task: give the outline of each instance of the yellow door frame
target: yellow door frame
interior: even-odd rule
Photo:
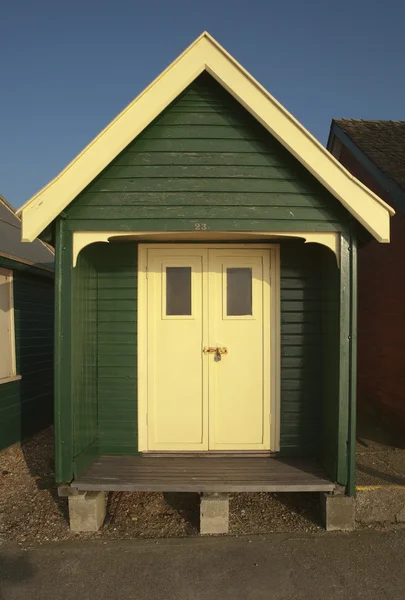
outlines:
[[[153,249],[167,250],[214,249],[225,249],[224,244],[219,242],[217,243],[199,243],[195,244],[179,243],[165,243],[157,244],[149,243],[139,244],[138,249],[138,451],[143,452],[148,452],[148,317],[148,286],[147,282],[148,250]],[[270,323],[262,323],[269,332],[269,349],[270,369],[269,388],[266,393],[270,394],[270,413],[268,417],[270,421],[270,450],[274,452],[280,450],[280,315],[280,256],[278,244],[226,243],[226,249],[268,249],[270,253],[270,271],[269,275],[270,287]]]

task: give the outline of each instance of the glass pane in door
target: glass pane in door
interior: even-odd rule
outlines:
[[[191,267],[166,267],[166,315],[171,316],[191,315]]]
[[[252,269],[249,267],[240,267],[236,268],[226,268],[227,278],[227,316],[233,316],[252,315]]]

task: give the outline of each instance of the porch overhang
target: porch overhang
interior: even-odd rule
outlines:
[[[307,243],[316,243],[327,247],[335,254],[338,267],[340,263],[340,234],[335,232],[299,232],[295,231],[287,232],[247,232],[195,231],[191,232],[143,231],[73,231],[73,267],[76,267],[78,256],[84,248],[94,243],[101,242],[132,240],[142,242],[148,241],[163,242],[186,242],[232,241],[249,242],[260,240],[270,241],[285,238],[302,239]]]

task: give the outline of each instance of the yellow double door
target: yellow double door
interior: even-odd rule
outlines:
[[[147,326],[147,394],[147,451],[188,451],[265,450],[270,448],[270,398],[269,390],[270,360],[270,287],[269,283],[270,253],[268,249],[203,247],[199,246],[151,247],[146,250]]]

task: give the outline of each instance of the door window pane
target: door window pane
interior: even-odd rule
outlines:
[[[172,316],[191,315],[191,267],[166,267],[166,315]]]
[[[227,316],[233,316],[252,315],[252,269],[250,268],[240,267],[242,268],[227,268]]]

